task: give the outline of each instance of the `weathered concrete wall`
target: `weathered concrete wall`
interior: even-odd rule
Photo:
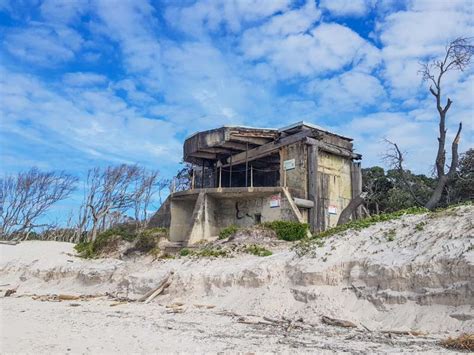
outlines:
[[[218,218],[219,210],[218,204],[215,198],[208,194],[206,194],[204,204],[205,202],[205,210],[206,212],[204,216],[204,235],[207,237],[218,236],[220,229]]]
[[[319,201],[319,218],[321,218],[323,230],[336,225],[341,212],[348,204],[352,197],[351,172],[351,161],[342,157],[323,152],[319,152],[318,163],[318,171],[319,179],[318,183]],[[336,213],[330,213],[330,206],[334,212],[334,208]]]
[[[240,227],[249,227],[258,223],[258,215],[260,215],[260,223],[282,219],[282,209],[290,208],[284,203],[284,197],[279,193],[256,197],[226,198],[215,199],[215,220],[220,229],[233,225]],[[280,195],[280,207],[270,207],[270,203],[274,195]]]
[[[256,192],[249,190],[238,192],[216,192],[209,193],[202,190],[197,194],[190,194],[171,198],[170,210],[172,215],[170,231],[170,241],[191,245],[203,240],[215,238],[223,228],[233,225],[240,227],[249,227],[259,223],[277,220],[287,220],[298,221],[284,194],[278,187],[274,191]],[[271,205],[274,200],[279,201],[279,205]]]
[[[187,241],[191,230],[193,214],[196,203],[197,195],[193,198],[179,199],[172,199],[170,205],[171,218],[170,227],[170,241],[175,242],[180,242]]]
[[[303,142],[298,142],[281,148],[280,153],[280,185],[284,187],[285,179],[285,171],[283,161],[288,160],[295,159],[295,169],[289,170],[286,171],[286,185],[293,197],[307,199],[307,145]]]
[[[199,193],[199,194],[195,204],[191,219],[188,223],[190,223],[191,227],[187,241],[187,244],[193,244],[207,238],[206,231],[206,196],[204,192]]]
[[[151,218],[148,225],[151,228],[158,227],[170,229],[171,219],[171,208],[170,198],[168,195],[168,197],[163,203],[160,207],[159,209]]]

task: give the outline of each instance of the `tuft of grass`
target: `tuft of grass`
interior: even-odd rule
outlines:
[[[305,255],[312,257],[316,257],[316,249],[324,246],[324,240],[321,238],[305,238],[291,248],[291,250],[295,251],[296,255],[300,257],[304,256]]]
[[[230,226],[225,228],[220,231],[218,239],[220,240],[229,238],[231,236],[236,233],[239,229],[237,226],[233,225]]]
[[[183,256],[187,256],[191,254],[191,250],[187,248],[184,248],[180,250],[179,255],[185,257]]]
[[[474,351],[474,334],[461,334],[461,335],[455,338],[450,337],[447,339],[443,340],[440,344],[445,347],[451,349],[461,350],[466,351]]]
[[[250,245],[248,245],[244,250],[245,252],[256,256],[263,257],[272,255],[272,252],[261,246],[254,244]]]
[[[415,230],[417,231],[421,231],[423,230],[425,225],[426,225],[426,222],[421,222],[415,225]]]
[[[289,221],[274,221],[270,222],[266,222],[261,225],[264,227],[270,229],[276,232],[278,239],[289,241],[296,241],[301,240],[307,237],[307,232],[310,226],[306,223],[302,223]]]
[[[162,254],[158,257],[161,259],[175,259],[175,256],[169,253],[166,252]]]
[[[384,234],[387,239],[387,241],[391,242],[392,240],[393,242],[396,236],[396,231],[395,229],[391,229],[387,231]]]

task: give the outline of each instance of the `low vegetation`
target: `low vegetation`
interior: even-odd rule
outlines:
[[[273,230],[277,235],[278,239],[289,241],[296,241],[301,240],[307,237],[307,233],[309,229],[309,225],[305,223],[294,222],[290,221],[273,221],[271,222],[266,222],[261,225],[264,227]]]
[[[341,233],[351,230],[361,230],[367,228],[380,222],[388,221],[398,219],[406,215],[413,215],[427,213],[430,211],[421,207],[414,207],[390,213],[375,215],[364,219],[354,220],[342,225],[337,226],[313,235],[312,238],[304,238],[296,245],[293,248],[297,255],[301,256],[305,255],[314,256],[315,252],[315,249],[324,245],[323,239]],[[393,241],[397,233],[393,230],[386,234],[387,241]]]
[[[231,236],[236,233],[239,229],[237,226],[233,225],[230,226],[225,228],[220,231],[218,239],[221,240],[229,238]]]
[[[179,255],[182,257],[198,257],[209,258],[216,257],[214,258],[221,257],[229,257],[230,255],[230,251],[226,249],[219,247],[206,246],[201,249],[197,249],[193,250],[192,249],[184,248],[180,250]]]
[[[249,245],[245,248],[245,252],[253,255],[263,257],[272,255],[272,252],[269,250],[261,246],[254,244],[250,245]]]
[[[414,207],[410,208],[388,213],[374,215],[364,219],[354,220],[348,223],[331,228],[325,231],[318,233],[313,237],[318,238],[328,237],[349,230],[361,230],[371,226],[377,223],[387,221],[398,219],[406,215],[412,215],[421,214],[429,212],[429,210],[425,208],[421,207]]]
[[[470,352],[474,351],[474,334],[463,334],[459,336],[454,338],[450,337],[448,339],[441,341],[441,345],[449,349],[465,351],[469,351]]]
[[[107,230],[99,234],[95,241],[84,241],[76,244],[75,248],[81,257],[88,258],[95,258],[115,252],[121,244],[127,243],[129,244],[124,251],[124,256],[133,253],[139,253],[141,254],[152,253],[156,254],[158,247],[159,240],[167,235],[167,230],[162,228],[156,228],[146,229],[142,231],[138,231],[134,225],[128,225],[124,224]]]

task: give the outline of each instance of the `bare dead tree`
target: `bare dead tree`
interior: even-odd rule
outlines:
[[[168,179],[160,179],[158,183],[157,189],[158,193],[159,203],[160,207],[163,203],[163,195],[164,191],[169,190],[170,190],[170,186],[172,182],[172,180]]]
[[[39,222],[51,208],[56,203],[68,197],[74,191],[77,178],[64,172],[42,172],[35,168],[33,168],[28,171],[19,173],[15,175],[6,176],[0,179],[0,233],[1,237],[6,238],[14,236],[15,238],[26,239],[33,230],[40,228],[48,227],[48,223],[41,223]]]
[[[140,169],[139,177],[136,182],[134,200],[134,211],[135,219],[139,228],[143,229],[147,227],[148,221],[148,210],[153,197],[158,190],[160,186],[159,172],[157,170],[153,170],[149,171],[145,169]]]
[[[413,188],[413,184],[409,180],[407,176],[407,172],[403,166],[404,158],[404,153],[400,149],[397,144],[385,138],[385,142],[389,145],[389,148],[385,154],[383,158],[387,165],[398,172],[401,181],[414,200],[419,206],[423,206],[425,204],[418,197]]]
[[[466,38],[457,38],[446,46],[446,52],[443,60],[435,60],[422,64],[420,72],[423,76],[423,80],[430,83],[429,91],[434,96],[439,117],[439,126],[438,149],[435,162],[437,178],[437,184],[429,200],[425,205],[426,208],[433,209],[439,202],[446,185],[454,178],[458,163],[458,148],[462,127],[462,122],[459,123],[457,132],[451,146],[451,163],[448,172],[445,172],[446,162],[446,152],[445,148],[446,142],[446,115],[452,104],[452,100],[448,97],[445,105],[442,104],[442,96],[443,80],[446,74],[450,71],[464,71],[471,62],[472,56],[474,53],[474,47],[472,44],[472,38]]]
[[[134,165],[123,165],[113,167],[108,167],[104,169],[96,168],[90,170],[88,174],[87,183],[87,191],[85,204],[87,208],[86,219],[90,212],[91,222],[91,227],[90,240],[95,240],[98,232],[101,228],[105,228],[105,223],[107,215],[112,212],[124,212],[132,207],[134,203],[136,192],[134,188],[140,176],[140,168]]]

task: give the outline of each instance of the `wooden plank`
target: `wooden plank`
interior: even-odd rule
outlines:
[[[262,145],[268,143],[272,140],[272,138],[250,137],[243,135],[235,134],[231,133],[230,140],[233,142],[243,143],[245,144],[247,143],[257,145]]]
[[[319,214],[318,213],[318,157],[319,151],[317,145],[308,145],[308,199],[312,201],[314,205],[309,211],[309,222],[312,232],[319,231],[318,218]]]
[[[143,302],[148,303],[161,293],[169,286],[171,282],[170,279],[173,274],[173,272],[168,272],[165,276],[159,283],[157,287],[151,290],[137,300],[139,302]]]
[[[318,146],[320,150],[340,156],[348,158],[360,160],[362,156],[359,154],[353,153],[352,151],[339,147],[320,141],[310,137],[306,137],[306,143],[312,145],[316,145]]]
[[[318,175],[320,176],[319,181],[320,184],[318,188],[318,193],[319,191],[318,198],[318,227],[320,231],[324,231],[327,227],[326,222],[327,211],[329,202],[329,175],[322,173]]]
[[[202,152],[204,151],[198,151],[200,152],[196,152],[189,155],[191,157],[206,159],[216,160],[216,154],[212,153]]]
[[[356,198],[358,196],[362,193],[362,181],[361,164],[357,162],[352,162],[351,165],[351,181],[352,199]],[[358,207],[354,213],[353,215],[353,219],[361,218],[362,216],[362,208]]]
[[[298,222],[303,223],[305,223],[304,219],[300,211],[296,205],[289,191],[286,187],[282,187],[282,189],[286,198],[288,201],[290,206],[298,220]]]
[[[291,144],[295,143],[306,138],[310,136],[315,133],[308,131],[302,131],[297,133],[263,145],[252,149],[248,151],[248,160],[251,161],[267,155],[277,150],[281,147]],[[244,163],[246,159],[246,152],[242,152],[234,155],[231,157],[227,158],[227,165],[224,165],[226,168],[232,159],[232,165],[236,165]]]

